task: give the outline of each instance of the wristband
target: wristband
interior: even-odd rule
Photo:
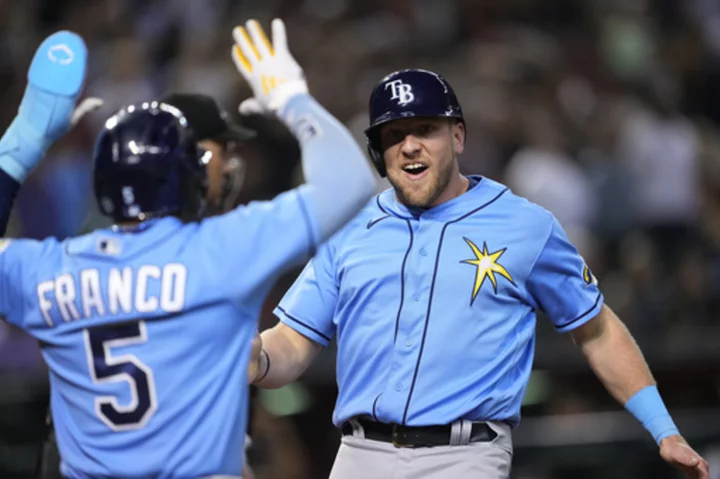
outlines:
[[[261,353],[265,353],[266,361],[266,368],[263,374],[258,378],[253,381],[253,383],[257,383],[263,380],[267,375],[270,369],[270,359],[268,354],[266,350],[262,348]]]
[[[674,435],[678,435],[679,431],[674,423],[659,394],[657,387],[653,385],[645,387],[633,395],[624,406],[643,426],[653,437],[658,445],[664,438]]]

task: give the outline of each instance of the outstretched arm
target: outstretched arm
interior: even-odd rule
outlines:
[[[528,289],[537,306],[546,312],[550,320],[559,332],[569,332],[585,356],[591,367],[613,397],[638,419],[653,436],[660,446],[660,454],[670,464],[686,472],[688,478],[708,479],[707,463],[687,445],[679,433],[659,395],[649,368],[629,331],[616,315],[605,305],[596,280],[590,270],[569,240],[557,220],[553,218],[547,239],[532,269],[528,282]]]
[[[265,330],[258,338],[257,343],[262,348],[258,354],[254,369],[255,373],[250,376],[250,382],[260,387],[268,389],[279,388],[295,381],[310,365],[322,348],[320,344],[313,341],[283,323],[279,322],[275,327]]]
[[[21,184],[40,161],[49,147],[72,127],[85,113],[103,104],[98,99],[88,98],[75,109],[76,102],[86,78],[87,51],[83,40],[76,34],[66,31],[60,31],[50,36],[40,45],[33,58],[28,74],[28,83],[16,117],[0,140],[0,235],[4,235],[15,198]]]
[[[654,378],[640,350],[628,329],[609,307],[603,306],[600,312],[591,320],[570,332],[572,337],[585,356],[590,366],[612,396],[639,420],[660,446],[660,453],[664,460],[684,472],[688,478],[708,479],[709,475],[708,463],[688,445],[677,429],[659,394]]]
[[[609,307],[603,306],[597,316],[586,323],[570,332],[573,339],[585,356],[590,366],[612,396],[623,405],[635,394],[642,389],[651,386],[655,386],[655,382],[648,366],[644,359],[640,350],[626,327]],[[670,419],[663,427],[659,434],[678,431]],[[659,441],[661,437],[655,437]]]
[[[248,110],[248,104],[252,104],[262,111],[277,115],[294,133],[302,146],[302,163],[306,184],[302,187],[313,227],[316,244],[325,240],[355,215],[375,192],[376,180],[370,164],[348,130],[310,96],[303,72],[288,49],[284,24],[279,18],[272,21],[272,44],[257,21],[251,20],[233,30],[235,44],[232,51],[232,57],[239,71],[253,90],[254,98],[241,104],[241,109]]]

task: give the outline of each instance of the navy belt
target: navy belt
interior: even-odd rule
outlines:
[[[413,448],[439,446],[446,446],[451,444],[451,425],[414,427],[395,424],[382,423],[362,418],[353,418],[363,429],[365,438],[390,443],[397,447],[404,447]],[[484,422],[473,422],[469,439],[469,443],[484,442],[489,442],[497,438],[497,433]],[[341,426],[342,435],[353,435],[353,425],[348,421]]]

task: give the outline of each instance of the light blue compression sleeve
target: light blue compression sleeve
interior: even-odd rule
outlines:
[[[291,99],[278,114],[299,140],[302,150],[302,165],[306,183],[304,195],[311,213],[316,244],[325,240],[354,216],[365,205],[376,189],[376,180],[370,163],[349,131],[308,94],[298,94]]]

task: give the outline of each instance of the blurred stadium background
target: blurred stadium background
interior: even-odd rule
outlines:
[[[305,71],[313,94],[361,138],[370,87],[387,72],[406,67],[426,67],[443,73],[453,84],[464,108],[469,130],[463,169],[508,183],[515,191],[553,210],[593,269],[611,306],[625,319],[646,354],[669,406],[686,437],[710,460],[713,478],[720,476],[720,0],[0,0],[0,126],[4,131],[16,112],[32,53],[44,36],[58,29],[73,29],[89,42],[91,68],[85,94],[103,97],[107,105],[52,149],[43,165],[28,179],[18,201],[8,236],[65,237],[94,224],[90,158],[94,137],[104,118],[122,104],[155,98],[170,90],[209,93],[234,115],[238,103],[250,94],[230,62],[231,27],[249,18],[285,18],[292,50]],[[659,460],[652,439],[603,390],[567,336],[557,334],[540,318],[536,366],[526,399],[523,422],[515,435],[516,449],[513,479],[675,478],[674,473]],[[326,478],[340,437],[330,421],[335,394],[333,349],[327,349],[297,385],[276,391],[255,392],[253,463],[259,479],[319,479]],[[34,341],[0,322],[0,478],[31,478],[41,438],[48,394],[46,374]],[[249,162],[243,199],[271,196],[297,178],[298,148],[281,126],[258,117],[241,120],[273,135],[273,141],[255,141],[243,150]],[[283,278],[270,298],[262,320],[263,328],[275,323],[271,310],[297,272]]]

